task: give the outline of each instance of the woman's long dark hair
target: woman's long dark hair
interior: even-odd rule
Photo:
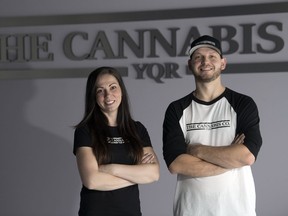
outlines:
[[[124,83],[121,76],[117,70],[113,68],[109,67],[100,67],[91,72],[88,78],[86,86],[85,105],[85,111],[84,116],[82,120],[76,127],[87,126],[91,134],[93,146],[93,150],[96,157],[99,165],[103,164],[108,163],[110,159],[110,155],[109,146],[107,142],[107,136],[109,136],[107,128],[108,128],[108,119],[102,112],[96,101],[96,88],[97,90],[96,82],[98,77],[104,74],[109,74],[115,77],[118,82],[122,92],[122,100],[120,104],[118,109],[117,120],[117,124],[120,134],[125,141],[125,145],[128,147],[130,155],[133,159],[135,163],[140,163],[143,155],[142,142],[138,135],[135,123],[132,118],[130,112],[128,96]]]

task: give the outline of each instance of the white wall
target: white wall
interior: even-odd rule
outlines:
[[[86,78],[70,78],[54,79],[0,80],[0,197],[0,215],[7,216],[76,216],[79,204],[79,193],[81,186],[72,149],[73,141],[73,130],[70,126],[75,125],[81,119],[83,112]],[[286,216],[288,212],[287,202],[288,198],[288,178],[286,166],[288,160],[286,156],[288,149],[286,135],[287,129],[287,116],[288,68],[287,72],[277,73],[223,74],[223,81],[226,86],[235,90],[252,96],[258,105],[261,119],[261,128],[263,139],[263,146],[256,162],[253,167],[257,193],[257,211],[259,216]],[[130,97],[131,105],[134,118],[144,123],[150,134],[152,142],[161,164],[161,177],[158,182],[148,185],[140,186],[143,216],[170,216],[172,211],[172,202],[176,177],[171,175],[168,171],[162,157],[162,125],[165,109],[170,102],[187,94],[194,89],[194,81],[192,75],[181,79],[166,80],[164,84],[157,84],[152,79],[138,80],[132,77],[124,78]],[[27,0],[25,4],[19,0],[1,0],[0,15],[4,16],[57,14],[111,12],[122,11],[177,8],[208,6],[215,4],[212,0],[195,1],[192,6],[191,1],[166,1],[154,0],[136,2],[127,0],[117,1],[61,1],[63,6],[56,0],[45,1]],[[239,4],[235,2],[221,0],[216,3],[220,5]],[[178,64],[186,65],[184,60]],[[247,0],[240,4],[251,3]],[[255,2],[269,2],[260,0]]]

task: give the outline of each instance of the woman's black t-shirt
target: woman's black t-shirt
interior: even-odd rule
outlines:
[[[138,184],[110,191],[89,190],[83,185],[81,190],[79,216],[141,216],[141,214]],[[117,127],[109,127],[109,132],[110,136],[106,138],[110,145],[111,153],[111,163],[124,164],[133,165],[133,160],[129,156],[127,148],[125,147],[125,143],[121,136],[119,135]],[[91,136],[87,127],[80,127],[75,130],[74,137],[74,142],[73,153],[76,154],[77,148],[87,146],[92,148]],[[141,140],[144,142],[143,147],[152,146],[149,135],[144,125],[139,122],[135,122],[137,130]]]

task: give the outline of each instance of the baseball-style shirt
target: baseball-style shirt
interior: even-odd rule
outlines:
[[[209,102],[205,102],[194,97],[192,93],[170,104],[166,111],[163,126],[163,152],[165,161],[168,167],[179,155],[186,153],[187,145],[200,144],[212,146],[225,146],[230,145],[237,134],[245,133],[245,137],[244,144],[256,158],[262,144],[262,140],[259,128],[259,118],[257,106],[251,97],[241,94],[226,88],[224,92],[217,98]],[[254,181],[250,166],[239,167],[219,175],[207,177],[195,178],[179,174],[177,177],[177,182],[174,201],[174,216],[239,216],[256,216],[255,205],[256,199]]]

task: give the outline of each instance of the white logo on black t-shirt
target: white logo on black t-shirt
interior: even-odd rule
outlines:
[[[107,137],[107,142],[110,144],[124,144],[125,143],[122,137]]]

